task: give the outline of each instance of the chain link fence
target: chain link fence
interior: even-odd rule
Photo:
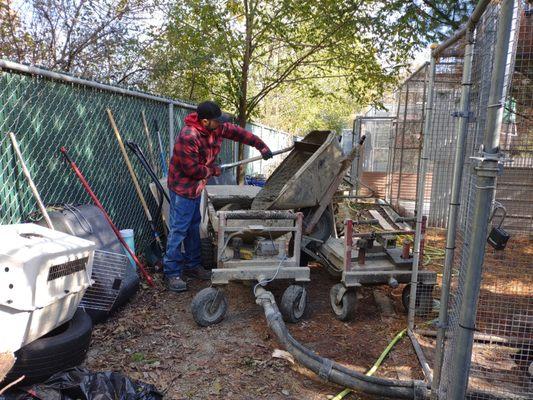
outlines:
[[[23,175],[7,133],[11,131],[16,135],[25,161],[43,200],[48,205],[64,203],[77,204],[89,203],[90,199],[60,154],[59,147],[66,147],[119,229],[131,228],[135,229],[135,239],[139,249],[143,250],[151,241],[150,229],[135,191],[106,112],[108,107],[112,112],[123,140],[134,141],[140,146],[152,164],[158,176],[164,177],[161,159],[161,149],[167,166],[174,138],[183,126],[184,117],[193,110],[196,106],[152,95],[86,81],[69,76],[2,61],[0,65],[0,213],[0,224],[17,223],[35,218],[37,206]],[[135,157],[129,155],[152,214],[156,215],[157,207],[148,186],[150,179]],[[235,144],[231,141],[224,141],[220,157],[220,164],[235,161]],[[152,152],[143,126],[142,111],[146,116]],[[156,126],[163,145],[160,149]],[[255,124],[249,124],[253,131]]]

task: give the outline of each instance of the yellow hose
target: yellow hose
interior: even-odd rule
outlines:
[[[394,346],[406,333],[408,329],[404,329],[397,334],[384,350],[371,368],[367,371],[365,375],[370,376],[374,374],[378,369],[386,357]],[[341,400],[353,390],[347,388],[335,396],[332,400]]]

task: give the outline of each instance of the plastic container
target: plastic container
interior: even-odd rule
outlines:
[[[134,230],[132,229],[124,229],[119,231],[122,237],[127,244],[131,251],[135,254]],[[125,248],[124,250],[131,264],[134,268],[138,268],[135,262]]]
[[[2,331],[0,345],[0,352],[14,351],[51,331],[71,319],[86,290],[91,284],[91,276],[95,245],[93,242],[33,224],[0,225],[0,324]]]
[[[60,208],[50,212],[49,215],[53,223],[56,230],[94,242],[97,250],[126,255],[126,251],[116,237],[101,211],[95,206],[90,204],[73,206],[65,204]],[[119,294],[114,304],[112,311],[127,303],[132,296],[136,293],[139,287],[139,279],[137,270],[129,265],[127,265],[124,279],[121,285]],[[105,321],[110,313],[99,310],[85,309],[95,323]],[[37,223],[42,226],[46,226],[44,219]]]

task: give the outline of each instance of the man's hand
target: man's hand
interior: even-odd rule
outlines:
[[[272,151],[267,147],[266,146],[260,151],[262,156],[263,160],[267,160],[273,157]]]
[[[212,164],[209,168],[211,175],[217,177],[221,175],[221,169],[219,165],[217,164]]]

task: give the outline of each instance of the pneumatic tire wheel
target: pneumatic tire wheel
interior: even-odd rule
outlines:
[[[224,318],[228,308],[226,296],[221,289],[213,287],[209,287],[203,289],[196,294],[191,303],[191,309],[195,322],[199,325],[204,327],[219,323]]]
[[[417,288],[416,294],[415,309],[415,315],[419,317],[427,317],[432,310],[433,302],[433,295],[432,297],[434,286],[432,285],[418,283]],[[404,288],[402,292],[402,303],[406,312],[409,313],[410,292],[411,288],[411,284],[407,284]]]
[[[210,237],[206,238],[201,238],[201,263],[204,268],[210,270],[217,267],[217,250],[215,245]]]
[[[307,291],[303,286],[297,285],[290,285],[283,293],[280,306],[281,313],[285,321],[291,323],[297,323],[307,315],[308,300]]]
[[[77,309],[72,319],[40,338],[19,349],[15,354],[16,363],[6,376],[3,382],[7,384],[25,375],[25,379],[19,384],[24,385],[43,382],[55,373],[81,364],[85,357],[90,344],[93,325],[90,316],[81,309]]]
[[[355,288],[350,288],[346,289],[342,283],[338,283],[333,286],[330,291],[330,304],[335,315],[338,320],[345,321],[349,321],[354,319],[355,317],[357,305],[357,297]],[[345,291],[343,292],[341,296],[341,291]]]

